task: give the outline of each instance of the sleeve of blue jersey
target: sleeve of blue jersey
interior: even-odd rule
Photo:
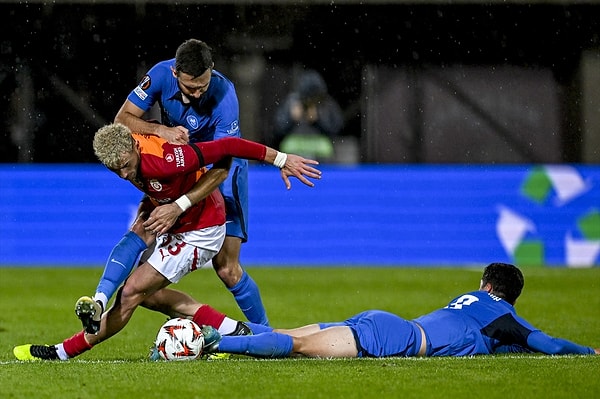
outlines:
[[[565,339],[552,337],[538,330],[539,331],[534,331],[528,336],[527,341],[528,346],[534,351],[552,355],[581,354],[593,354],[595,353],[593,348],[580,345]]]

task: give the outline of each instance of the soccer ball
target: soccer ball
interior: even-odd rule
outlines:
[[[200,327],[196,323],[191,320],[182,318],[175,318],[169,320],[163,324],[158,332],[155,343],[158,353],[163,360],[192,360],[196,359],[202,354],[202,350],[204,343],[204,337]]]

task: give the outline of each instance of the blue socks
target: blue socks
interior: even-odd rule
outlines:
[[[273,328],[269,326],[267,326],[260,324],[249,322],[245,321],[247,322],[244,322],[251,330],[254,335],[260,334],[266,332],[272,332]]]
[[[105,297],[107,302],[112,297],[118,288],[125,280],[132,270],[139,256],[148,247],[138,235],[133,232],[129,231],[112,250],[106,262],[104,272],[97,287],[96,292],[95,299],[98,299],[99,294],[103,294],[99,297]],[[104,309],[106,309],[106,303],[103,303]]]
[[[260,294],[258,286],[248,274],[245,270],[239,282],[233,287],[228,289],[233,295],[239,307],[249,321],[258,324],[268,326],[269,322],[266,313]]]
[[[293,347],[293,337],[280,333],[268,332],[263,334],[244,336],[223,336],[219,344],[219,352],[234,353],[266,358],[280,358],[287,357],[292,353]]]

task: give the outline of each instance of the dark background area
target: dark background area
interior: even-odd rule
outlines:
[[[157,61],[173,57],[176,47],[185,39],[195,37],[207,41],[215,50],[216,68],[230,76],[239,58],[252,53],[264,56],[266,73],[257,90],[262,93],[262,86],[272,86],[269,79],[278,79],[277,71],[299,66],[315,68],[323,72],[331,93],[345,110],[346,124],[344,135],[361,139],[364,134],[363,117],[360,105],[363,100],[363,69],[366,64],[383,65],[392,69],[439,67],[454,65],[507,65],[531,68],[549,68],[559,86],[564,87],[562,115],[563,123],[563,162],[578,162],[581,158],[581,136],[578,115],[577,73],[582,51],[600,48],[600,6],[591,4],[571,5],[334,5],[216,5],[114,4],[86,5],[0,4],[0,155],[2,162],[96,162],[90,145],[95,129],[111,120],[144,71]],[[270,143],[269,122],[275,104],[287,93],[273,93],[260,108],[262,142]],[[32,144],[27,159],[19,158],[20,143],[16,143],[12,129],[19,116],[29,121],[27,135]],[[32,86],[33,97],[23,108],[15,98],[16,88],[25,83]]]

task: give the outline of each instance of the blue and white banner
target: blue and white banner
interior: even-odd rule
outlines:
[[[521,265],[587,267],[600,266],[600,167],[577,165],[450,165],[322,166],[323,178],[311,189],[293,178],[291,191],[286,190],[277,170],[271,166],[253,165],[250,170],[249,241],[242,246],[241,262],[245,266],[463,266],[486,264],[493,261],[513,262]],[[100,266],[131,223],[141,193],[100,165],[0,165],[0,265],[19,265]]]

